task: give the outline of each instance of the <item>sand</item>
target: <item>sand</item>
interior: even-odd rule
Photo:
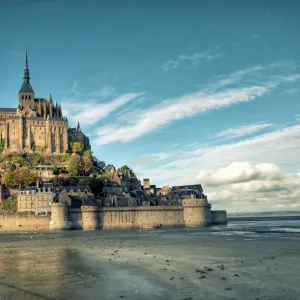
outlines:
[[[74,231],[51,233],[0,234],[0,300],[23,299],[76,299],[183,299],[189,300],[202,299],[271,299],[300,299],[300,240],[280,239],[273,237],[249,237],[241,235],[232,236],[214,235],[202,229],[163,229],[151,231],[96,231],[90,232]]]

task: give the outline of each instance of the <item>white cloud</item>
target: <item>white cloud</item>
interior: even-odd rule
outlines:
[[[163,65],[163,69],[166,71],[177,68],[178,67],[180,63],[185,62],[183,61],[192,63],[193,67],[199,65],[199,63],[204,62],[210,62],[224,56],[224,54],[220,52],[222,47],[218,46],[217,47],[208,49],[202,52],[200,52],[189,54],[182,54],[180,55],[176,58],[167,60]]]
[[[226,184],[219,186],[215,186],[213,190],[208,188],[208,197],[217,207],[221,205],[224,209],[225,204],[230,211],[255,211],[268,210],[270,211],[285,208],[290,210],[299,207],[300,193],[300,178],[299,174],[285,175],[279,167],[273,164],[273,167],[278,176],[268,177],[270,176],[261,176],[260,179],[249,177],[244,182],[231,184],[236,178],[236,174],[228,174],[228,179]],[[259,165],[253,165],[249,164],[247,168],[256,169]],[[261,170],[265,170],[264,166]],[[247,178],[242,178],[243,180]]]
[[[100,120],[106,118],[108,115],[122,106],[140,96],[143,93],[129,93],[120,96],[116,98],[109,102],[103,103],[98,103],[92,100],[89,101],[87,100],[83,102],[73,101],[64,102],[63,108],[66,113],[68,117],[71,121],[80,121],[81,124],[86,124],[90,125],[95,123]]]
[[[275,88],[280,84],[298,78],[298,74],[291,74],[293,75],[277,77],[274,81],[270,81],[260,85],[252,85],[247,87],[233,88],[222,91],[200,91],[177,98],[173,99],[168,99],[159,104],[144,110],[139,110],[135,113],[132,113],[130,117],[130,121],[127,125],[123,125],[118,129],[104,135],[99,134],[99,138],[95,142],[99,145],[106,144],[118,141],[125,142],[131,141],[135,139],[158,129],[174,121],[189,117],[212,110],[230,106],[238,103],[251,101],[266,94]],[[242,73],[246,73],[249,71],[239,71]]]
[[[205,192],[208,196],[215,209],[226,209],[230,211],[263,210],[273,210],[277,203],[284,203],[289,206],[300,200],[300,174],[296,174],[300,169],[299,145],[300,141],[300,125],[295,125],[251,138],[243,141],[211,147],[199,147],[191,151],[176,152],[176,158],[173,162],[150,168],[143,168],[143,166],[133,166],[141,175],[149,177],[159,185],[177,185],[199,183],[203,184]]]
[[[198,92],[175,99],[165,100],[159,105],[144,111],[139,111],[139,114],[135,116],[137,117],[132,119],[132,125],[123,126],[105,135],[100,136],[96,141],[96,144],[100,145],[118,141],[124,142],[133,140],[141,136],[151,132],[173,121],[178,120],[211,110],[229,106],[237,103],[250,101],[261,96],[269,91],[268,86],[253,86],[248,88],[232,89],[212,94],[207,94],[200,92]]]
[[[163,64],[163,69],[166,71],[168,71],[172,69],[174,69],[178,67],[178,62],[174,60],[171,60],[171,59],[167,61]]]
[[[210,186],[217,186],[227,184],[243,182],[255,180],[270,180],[279,179],[283,176],[279,167],[273,164],[264,163],[264,164],[251,165],[249,162],[235,162],[224,168],[222,168],[215,172],[213,171],[201,171],[197,176],[197,181],[201,182],[203,185]]]
[[[282,94],[295,94],[299,92],[300,90],[299,88],[289,88],[291,89],[287,89],[282,92]]]
[[[240,137],[251,134],[266,128],[269,128],[274,125],[270,124],[253,124],[255,125],[250,125],[237,127],[233,128],[227,129],[216,134],[215,137],[235,138]]]
[[[165,160],[170,158],[178,151],[170,151],[166,152],[163,152],[151,154],[148,154],[144,155],[140,158],[135,161],[135,164],[140,165],[145,165],[156,162]]]

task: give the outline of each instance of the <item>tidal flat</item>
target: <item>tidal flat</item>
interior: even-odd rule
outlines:
[[[206,299],[238,299],[265,300],[300,299],[300,238],[299,233],[277,235],[231,230],[226,226],[218,226],[213,228],[193,229],[163,229],[143,231],[138,230],[124,231],[78,231],[22,233],[5,233],[0,235],[0,300],[22,299],[27,300],[45,299],[49,300],[76,299],[177,299],[187,300]]]

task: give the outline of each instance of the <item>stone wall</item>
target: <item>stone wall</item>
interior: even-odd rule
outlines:
[[[0,213],[0,231],[27,231],[50,230],[58,230],[81,229],[85,230],[104,229],[146,229],[176,227],[196,227],[207,226],[213,224],[226,224],[227,220],[226,211],[210,211],[210,204],[204,201],[196,201],[193,198],[193,202],[184,200],[183,206],[156,206],[134,207],[111,207],[101,208],[94,206],[83,206],[80,208],[68,208],[67,204],[63,203],[53,203],[51,207],[51,220],[49,216],[36,216],[32,213]]]
[[[224,210],[221,210],[217,211],[211,211],[212,222],[214,225],[221,224],[227,224],[227,212]]]
[[[148,229],[160,227],[184,227],[183,211],[183,207],[165,206],[146,206],[144,207],[133,207],[111,208],[104,208],[99,212],[100,228],[107,229],[130,228],[141,228]]]
[[[34,213],[0,213],[0,232],[11,231],[42,231],[49,230],[49,228],[50,216],[41,216],[37,217]]]

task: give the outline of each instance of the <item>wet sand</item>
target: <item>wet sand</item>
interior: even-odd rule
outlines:
[[[0,234],[0,300],[22,299],[26,300],[45,299],[49,300],[56,299],[175,299],[193,300],[198,299],[271,299],[300,299],[300,241],[291,239],[279,239],[275,237],[249,237],[241,235],[212,235],[209,230],[197,229],[165,229],[152,231],[71,231],[52,233]]]

